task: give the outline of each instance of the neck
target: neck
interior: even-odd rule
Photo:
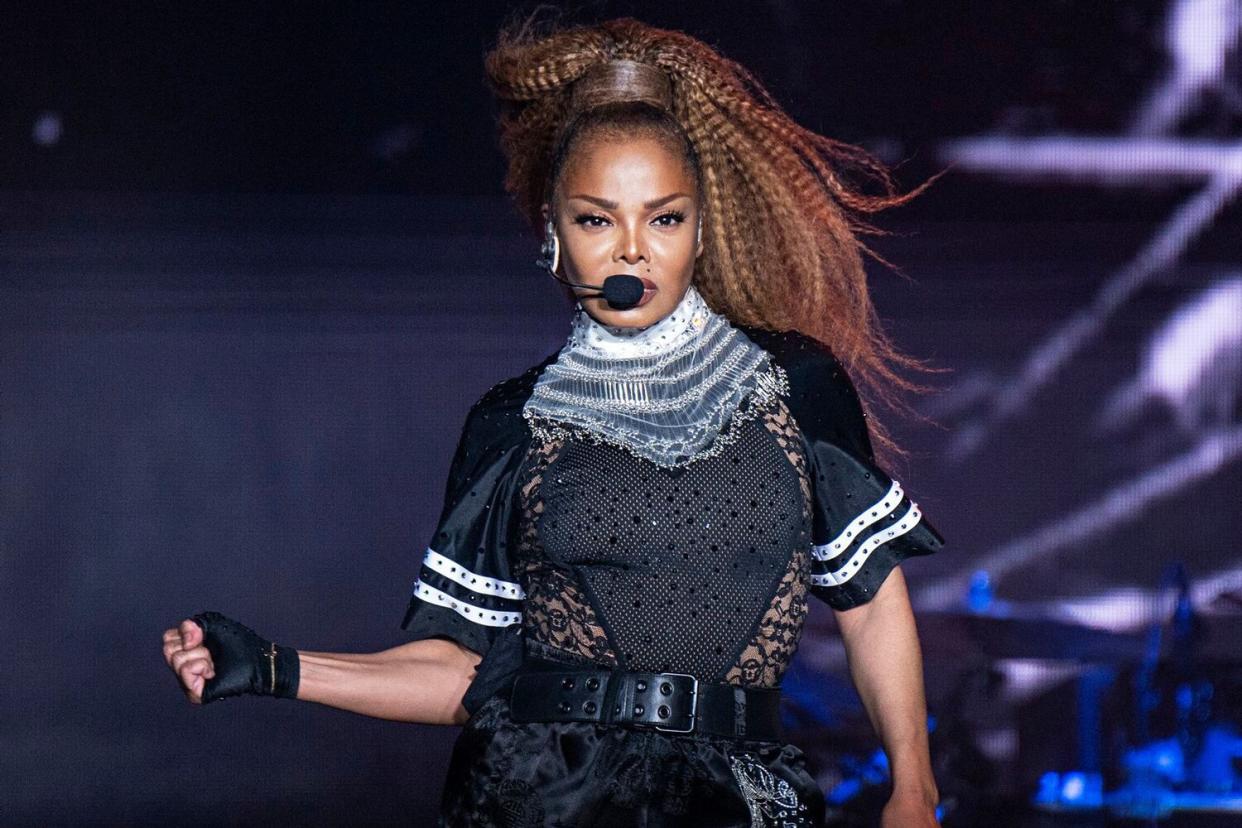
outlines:
[[[642,327],[628,327],[601,324],[579,306],[575,314],[570,340],[574,347],[588,349],[597,356],[621,358],[636,356],[649,356],[669,350],[682,344],[701,330],[712,312],[694,286],[690,285],[676,307],[668,314],[656,322]]]

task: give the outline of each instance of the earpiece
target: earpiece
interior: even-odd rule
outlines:
[[[702,228],[702,219],[700,214],[697,219],[696,234],[696,249],[699,244],[701,244]]]
[[[559,265],[559,240],[553,223],[549,218],[545,225],[545,239],[541,248],[541,259],[536,263],[554,273]]]

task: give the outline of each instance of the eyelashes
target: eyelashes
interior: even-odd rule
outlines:
[[[592,223],[596,220],[607,223],[609,221],[606,217],[596,214],[587,213],[576,216],[573,220],[575,224],[592,227],[598,227],[604,225]],[[653,222],[660,222],[665,219],[673,219],[671,223],[659,225],[667,227],[685,222],[685,214],[681,211],[672,210],[661,214],[653,219]]]

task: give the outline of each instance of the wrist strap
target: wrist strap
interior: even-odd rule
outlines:
[[[272,642],[266,652],[265,665],[264,686],[269,694],[281,698],[296,698],[300,679],[300,659],[296,649],[289,647],[281,647]]]

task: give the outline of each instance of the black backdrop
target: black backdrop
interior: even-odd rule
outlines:
[[[0,816],[6,822],[431,821],[454,731],[371,720],[326,708],[253,698],[193,709],[159,656],[160,631],[200,608],[221,609],[290,647],[369,651],[401,642],[398,621],[441,499],[444,474],[467,407],[485,390],[560,346],[569,324],[559,293],[531,266],[536,247],[505,200],[479,60],[507,5],[248,6],[231,11],[70,4],[9,9],[0,42],[0,334],[0,641],[5,641],[0,729]],[[1236,587],[1237,386],[1228,370],[1213,381],[1234,401],[1224,421],[1180,431],[1176,407],[1155,399],[1118,431],[1092,430],[1110,391],[1143,378],[1143,355],[1177,309],[1238,275],[1238,207],[1226,205],[1168,266],[1153,274],[1016,413],[993,423],[978,449],[962,452],[961,435],[998,391],[1156,236],[1199,183],[1155,178],[1127,187],[1038,182],[961,171],[882,223],[898,234],[873,243],[912,280],[869,265],[879,312],[901,347],[946,369],[942,393],[920,403],[941,427],[895,422],[912,458],[895,470],[950,542],[943,554],[906,566],[918,609],[956,606],[974,569],[995,566],[997,598],[1042,608],[1091,606],[1099,624],[1134,630],[1148,615],[1163,566],[1182,559],[1201,585],[1204,607]],[[871,4],[585,4],[579,18],[630,14],[702,36],[753,68],[806,124],[886,156],[907,188],[944,165],[943,140],[977,134],[1123,136],[1129,114],[1168,65],[1159,36],[1164,4]],[[1237,140],[1238,117],[1209,99],[1170,134],[1192,139]],[[826,607],[816,607],[824,624],[801,656],[811,673],[843,679]],[[932,712],[946,704],[957,666],[924,640]],[[1079,758],[1070,743],[1054,758],[1067,769]],[[1024,774],[1020,747],[997,751]]]

